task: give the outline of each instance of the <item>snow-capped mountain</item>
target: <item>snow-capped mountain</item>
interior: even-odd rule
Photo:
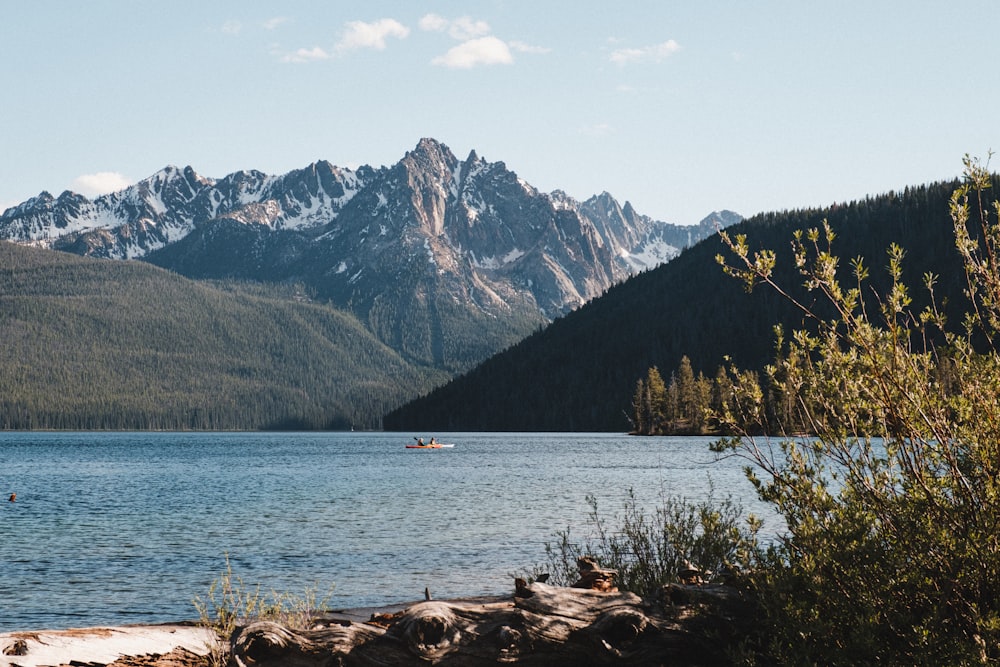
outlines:
[[[276,178],[257,171],[241,171],[216,180],[200,176],[190,166],[183,169],[170,166],[128,188],[92,199],[67,191],[57,198],[46,192],[4,212],[0,219],[0,238],[106,258],[140,258],[188,235],[199,224],[218,218],[230,218],[246,224],[260,224],[276,229],[306,228],[323,224],[333,218],[364,184],[364,177],[374,172],[369,168],[354,171],[320,162]]]
[[[516,340],[537,326],[578,306],[632,274],[673,258],[681,249],[715,232],[715,218],[689,228],[652,220],[604,192],[581,203],[561,192],[541,193],[500,162],[487,162],[473,151],[463,161],[434,139],[423,139],[393,167],[344,169],[323,161],[278,177],[245,170],[214,181],[189,168],[168,167],[125,190],[91,199],[67,191],[56,198],[46,192],[0,214],[0,238],[82,254],[115,259],[140,258],[195,278],[229,278],[302,283],[317,297],[354,311],[381,340],[417,361],[454,369],[466,367]],[[717,214],[723,226],[740,219],[735,213]]]

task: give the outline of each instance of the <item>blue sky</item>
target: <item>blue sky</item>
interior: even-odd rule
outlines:
[[[965,153],[982,156],[1000,147],[999,3],[992,0],[791,2],[480,0],[202,2],[0,0],[0,210],[47,190],[56,195],[67,188],[91,196],[144,178],[171,163],[216,179],[245,168],[276,175],[324,159],[341,166],[394,164],[424,136],[439,139],[462,159],[473,149],[486,160],[501,161],[543,192],[560,189],[581,200],[605,190],[657,220],[693,224],[714,209],[731,209],[748,216],[759,212],[831,204],[960,175]]]

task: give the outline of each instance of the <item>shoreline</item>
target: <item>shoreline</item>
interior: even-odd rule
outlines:
[[[605,664],[610,665],[729,664],[732,649],[740,652],[751,612],[738,590],[721,584],[675,583],[665,585],[662,599],[648,600],[611,586],[612,570],[589,569],[573,587],[516,580],[513,594],[448,600],[424,599],[407,604],[316,612],[305,628],[292,628],[273,621],[253,619],[235,630],[223,651],[236,663],[278,667],[290,664],[317,667],[344,662],[361,665],[472,664]],[[219,656],[215,630],[192,623],[158,625],[116,626],[51,631],[0,633],[0,667],[204,667]]]
[[[145,657],[163,656],[174,653],[205,657],[215,637],[214,631],[194,621],[179,621],[159,624],[112,625],[48,630],[25,630],[0,632],[0,667],[60,667],[64,665],[112,665],[120,661],[130,666],[143,663],[135,661]],[[397,614],[424,600],[413,600],[389,605],[331,610],[316,613],[316,618],[325,621],[348,621],[354,623],[370,623],[374,616]],[[511,595],[497,595],[462,598],[446,601],[454,605],[478,605],[511,601]],[[182,655],[175,664],[184,664]]]

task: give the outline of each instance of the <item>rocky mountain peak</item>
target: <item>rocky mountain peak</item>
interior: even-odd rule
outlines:
[[[715,228],[724,229],[741,221],[744,218],[739,214],[729,210],[723,210],[719,211],[715,211],[711,213],[699,222],[699,226],[715,229]]]
[[[178,183],[188,183],[188,174],[198,177],[192,168],[187,167],[183,170],[173,165],[168,165],[163,168],[152,175],[139,181],[136,185],[154,192],[159,192],[165,188],[170,187]]]
[[[600,194],[596,195],[593,199],[599,202],[602,206],[609,207],[618,207],[619,205],[617,201],[610,193],[606,191],[602,191]]]
[[[416,167],[423,170],[440,173],[452,171],[457,164],[458,160],[446,145],[436,140],[428,138],[422,138],[413,150],[408,152],[402,161],[403,164]]]
[[[415,149],[407,153],[398,165],[401,181],[400,185],[410,193],[408,208],[413,214],[413,223],[419,229],[424,230],[432,236],[439,236],[444,230],[445,212],[451,195],[458,165],[458,160],[447,146],[433,139],[424,138],[420,140]]]
[[[205,177],[196,172],[191,166],[185,166],[182,171],[182,175],[192,188],[197,188],[212,187],[215,182],[213,179]]]
[[[2,214],[3,217],[14,217],[27,210],[46,207],[53,199],[52,195],[47,191],[43,191],[38,195],[29,199],[22,203],[5,209]]]

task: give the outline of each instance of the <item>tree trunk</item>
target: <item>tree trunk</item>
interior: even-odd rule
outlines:
[[[422,601],[393,616],[373,617],[371,622],[356,622],[335,616],[319,619],[311,630],[293,631],[270,622],[256,622],[237,631],[231,641],[232,659],[239,667],[326,667],[338,665],[435,664],[470,667],[500,664],[531,665],[718,665],[731,664],[719,636],[732,635],[731,619],[740,602],[732,588],[703,586],[670,586],[665,592],[663,604],[650,604],[632,594],[520,583],[515,597],[486,603]],[[697,589],[696,597],[687,592]]]

